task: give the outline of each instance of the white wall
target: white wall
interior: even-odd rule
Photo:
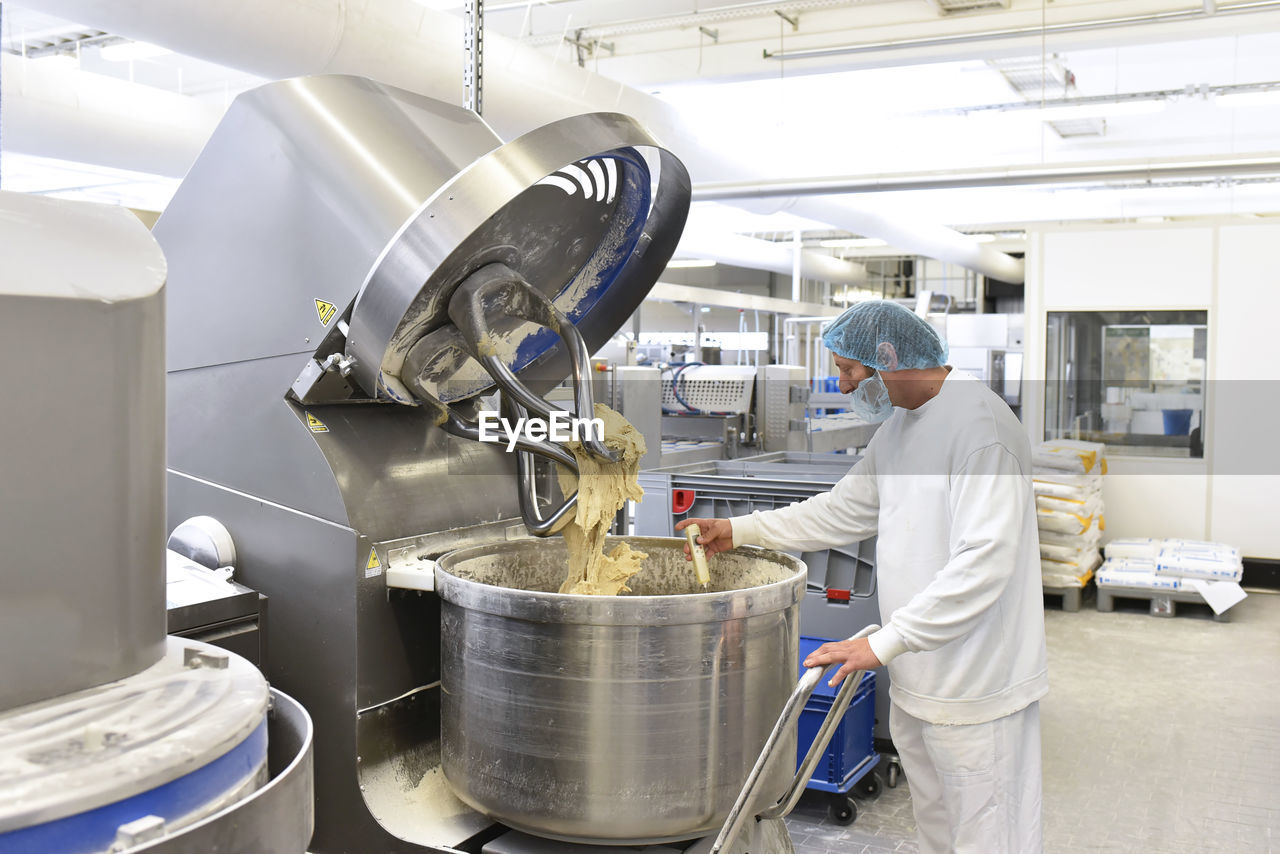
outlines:
[[[1276,510],[1280,486],[1280,439],[1280,354],[1276,346],[1280,339],[1280,277],[1276,261],[1280,246],[1280,226],[1270,224],[1221,226],[1218,230],[1217,264],[1216,337],[1210,337],[1210,376],[1214,381],[1209,402],[1211,441],[1206,443],[1206,454],[1213,473],[1208,511],[1209,525],[1213,538],[1239,545],[1247,555],[1280,557],[1280,511]]]
[[[1211,298],[1213,271],[1213,229],[1209,227],[1135,227],[1117,226],[1109,230],[1055,231],[1044,234],[1044,297],[1047,311],[1073,310],[1207,308]]]
[[[1204,461],[1141,459],[1112,455],[1108,460],[1108,472],[1103,481],[1106,527],[1104,541],[1129,536],[1200,539],[1209,539],[1206,511],[1210,481]]]
[[[1280,283],[1275,258],[1280,246],[1280,224],[1240,224],[1238,219],[1190,223],[1042,228],[1029,235],[1026,329],[1028,391],[1022,414],[1033,444],[1043,439],[1046,313],[1065,310],[1202,309],[1209,311],[1209,369],[1208,414],[1204,460],[1113,456],[1104,486],[1108,539],[1126,536],[1175,536],[1212,539],[1237,545],[1250,557],[1280,558],[1280,524],[1272,503],[1280,488],[1280,439],[1274,438],[1280,417],[1280,370],[1269,343],[1280,338],[1274,326],[1280,315]]]

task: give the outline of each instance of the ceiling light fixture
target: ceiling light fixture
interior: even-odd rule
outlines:
[[[713,267],[717,264],[714,260],[706,259],[682,259],[669,261],[666,265],[668,269],[677,268],[706,268]]]

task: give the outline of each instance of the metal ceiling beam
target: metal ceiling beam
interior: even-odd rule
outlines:
[[[997,169],[964,169],[918,173],[891,173],[875,175],[827,177],[800,181],[722,182],[697,184],[693,189],[693,201],[727,201],[758,198],[856,194],[905,191],[1096,183],[1114,181],[1156,183],[1168,180],[1241,176],[1280,175],[1280,152],[1266,156],[1163,161],[1122,161],[1109,164],[1087,163],[1066,164],[1054,167],[1034,166]]]
[[[785,3],[774,0],[747,0],[749,1],[714,7],[683,14],[651,16],[604,22],[583,27],[582,32],[589,38],[600,38],[675,30],[691,29],[712,23],[778,15],[794,29],[798,29],[797,12],[813,9],[827,9],[832,7],[862,5],[858,0],[842,3],[835,0],[791,0]],[[522,41],[532,46],[552,46],[560,40],[560,34],[546,33],[527,37]]]
[[[970,106],[932,111],[926,115],[967,115],[977,113],[1029,111],[1062,107],[1096,106],[1143,101],[1162,101],[1185,97],[1201,97],[1280,91],[1280,81],[1263,81],[1253,83],[1212,85],[1204,84],[1192,87],[1135,92],[1029,100],[992,104]]]
[[[830,306],[714,289],[668,283],[659,281],[655,284],[645,299],[666,302],[687,303],[736,309],[765,311],[779,314],[832,317],[840,314],[842,309]]]
[[[1280,11],[1280,0],[1254,0],[1250,2],[1216,6],[1210,14],[1203,7],[1101,19],[1047,24],[1042,23],[1015,27],[910,39],[896,39],[817,48],[777,51],[763,50],[764,58],[774,60],[816,59],[875,52],[937,47],[1009,39],[1045,36],[1133,26],[1187,21],[1228,15]]]

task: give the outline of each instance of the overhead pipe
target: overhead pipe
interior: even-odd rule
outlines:
[[[179,178],[184,176],[218,123],[223,110],[185,96],[108,77],[78,71],[73,62],[54,59],[30,60],[6,53],[0,57],[4,107],[2,134],[6,151],[81,162],[96,162],[84,156],[91,147],[99,162],[121,169]]]
[[[694,201],[739,201],[747,199],[950,189],[1093,183],[1122,180],[1151,182],[1177,179],[1280,174],[1280,156],[1201,158],[1163,161],[1139,160],[1103,164],[1086,162],[1047,167],[1042,166],[962,169],[916,173],[883,173],[878,175],[821,177],[796,181],[741,181],[697,184],[693,189]]]
[[[323,0],[109,0],[16,0],[17,5],[35,6],[44,13],[91,25],[98,29],[171,48],[177,52],[275,79],[326,73],[356,74],[453,103],[460,102],[463,21],[410,0],[369,0],[359,3]],[[485,119],[506,139],[560,118],[592,111],[616,111],[635,117],[679,155],[695,178],[702,181],[740,178],[757,171],[705,145],[681,126],[676,111],[657,98],[568,63],[561,63],[512,39],[486,33]],[[941,226],[898,222],[850,203],[797,198],[791,205],[792,212],[847,230],[888,240],[908,251],[967,266],[977,261],[976,271],[1008,281],[1022,282],[1021,261],[988,250],[975,260],[965,236]],[[915,232],[930,234],[929,239],[915,240]],[[891,226],[885,234],[870,229]]]
[[[140,41],[157,44],[187,55],[272,79],[331,73],[356,75],[460,105],[463,89],[463,20],[428,8],[416,0],[222,0],[212,3],[201,0],[18,0],[17,4]],[[679,137],[676,112],[656,98],[571,64],[562,63],[495,33],[485,33],[485,120],[504,138],[512,138],[549,122],[585,112],[606,110],[626,113],[644,122],[665,143]]]
[[[639,17],[582,26],[582,37],[587,40],[668,30],[685,30],[707,24],[757,17],[766,17],[771,21],[775,20],[775,12],[780,6],[778,0],[748,0],[734,4],[722,5],[686,13]],[[807,10],[826,10],[837,4],[829,0],[787,0],[784,7],[791,17]],[[564,37],[559,34],[543,34],[526,37],[523,42],[537,46],[555,45]],[[527,7],[528,0],[522,2],[486,7],[495,11]]]
[[[811,315],[825,318],[839,315],[844,309],[837,307],[717,289],[676,284],[659,281],[652,288],[647,299],[665,302],[680,302],[750,311],[760,311],[786,315]]]
[[[763,58],[780,61],[826,58],[883,51],[941,47],[953,45],[1022,38],[1039,38],[1061,34],[1203,19],[1213,15],[1226,15],[1275,11],[1280,10],[1280,0],[1263,0],[1210,7],[1207,0],[1203,8],[1183,9],[1089,20],[1048,24],[1036,23],[1015,27],[958,33],[940,36],[896,39],[817,48],[776,51],[764,51]]]
[[[792,275],[797,256],[792,243],[781,243],[725,232],[703,230],[695,227],[685,227],[675,254],[676,258],[690,256],[726,264]],[[798,269],[801,277],[846,285],[864,285],[867,278],[865,266],[811,250],[802,250],[798,253]]]
[[[86,143],[105,155],[112,166],[180,178],[186,173],[220,118],[220,109],[186,97],[100,75],[76,70],[72,62],[25,60],[15,55],[4,55],[2,73],[6,111],[4,115],[5,150],[83,162]],[[687,229],[680,245],[680,253],[747,268],[790,273],[793,251],[773,242],[734,234]],[[805,250],[800,258],[804,277],[856,285],[866,280],[865,267],[821,253]],[[139,125],[146,129],[146,140],[136,139]],[[156,123],[155,116],[166,116],[166,122]]]
[[[1026,270],[1022,261],[976,241],[971,237],[939,225],[930,226],[913,223],[909,228],[893,218],[880,216],[870,211],[858,211],[856,218],[850,218],[847,208],[830,196],[766,198],[756,202],[756,209],[763,213],[784,211],[794,213],[803,208],[803,216],[825,222],[843,221],[849,223],[848,230],[885,240],[889,245],[920,255],[950,262],[981,272],[990,278],[1012,283],[1023,283]]]

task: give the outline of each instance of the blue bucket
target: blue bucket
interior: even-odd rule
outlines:
[[[1189,434],[1193,410],[1189,409],[1162,409],[1165,436],[1183,436]]]

